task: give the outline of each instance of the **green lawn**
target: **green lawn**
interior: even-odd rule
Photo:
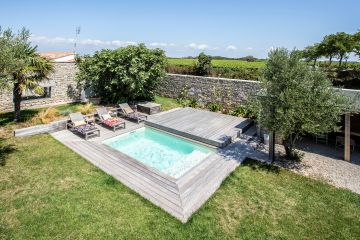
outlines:
[[[335,188],[325,183],[297,175],[289,171],[266,166],[250,161],[240,166],[222,185],[212,198],[201,207],[186,224],[182,224],[177,220],[83,159],[48,135],[42,135],[20,138],[14,138],[2,133],[5,128],[19,127],[27,122],[17,124],[11,123],[7,114],[0,114],[0,239],[149,239],[315,239],[360,239],[360,196],[349,191]],[[162,104],[164,110],[180,106],[176,100],[157,96],[155,101]],[[74,110],[77,105],[64,105],[56,107],[61,111]],[[28,118],[38,110],[27,110]]]
[[[171,109],[181,107],[181,104],[175,99],[169,98],[158,96],[155,97],[155,102],[160,104],[162,105],[161,107],[162,111],[166,111]]]
[[[95,167],[48,135],[40,135],[30,137],[6,139],[4,145],[13,148],[0,155],[6,161],[6,165],[0,168],[0,239],[213,239],[360,239],[360,196],[349,191],[334,188],[324,183],[300,176],[285,170],[267,167],[250,161],[237,169],[222,185],[212,198],[195,213],[188,223],[183,224],[100,170]]]

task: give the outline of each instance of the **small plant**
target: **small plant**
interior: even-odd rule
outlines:
[[[188,106],[193,108],[197,108],[199,105],[197,99],[193,98],[189,100]]]
[[[77,112],[81,112],[83,114],[89,114],[94,112],[95,110],[95,108],[92,103],[85,103],[87,104],[77,107]]]
[[[41,111],[34,116],[31,121],[36,124],[40,123],[42,124],[46,124],[54,120],[60,116],[58,115],[60,115],[58,110],[54,108],[48,108],[46,109]]]
[[[188,87],[186,83],[182,88],[178,96],[177,101],[182,107],[184,107],[188,106],[188,102],[187,98],[188,92]]]
[[[220,103],[218,102],[211,102],[207,104],[207,108],[211,111],[213,112],[217,112],[221,110],[222,107]]]
[[[248,108],[244,105],[240,105],[236,107],[231,113],[231,115],[236,116],[243,117],[247,117],[249,116],[249,112]]]

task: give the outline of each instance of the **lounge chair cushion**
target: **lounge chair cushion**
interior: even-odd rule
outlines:
[[[119,119],[115,118],[109,118],[107,119],[102,121],[102,123],[103,123],[111,127],[118,124],[122,123],[123,122]]]
[[[75,130],[81,133],[85,134],[87,132],[96,128],[95,125],[89,124],[84,124],[86,125],[82,125],[75,127]]]
[[[112,118],[110,114],[105,114],[101,115],[102,119],[105,120]]]
[[[126,114],[130,114],[135,112],[129,107],[124,107],[123,110],[124,110]]]
[[[86,123],[84,120],[80,120],[78,121],[74,121],[73,123],[75,127],[83,125],[87,124]]]

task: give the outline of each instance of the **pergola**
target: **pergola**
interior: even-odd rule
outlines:
[[[354,112],[349,112],[345,114],[344,129],[344,154],[343,159],[350,162],[351,160],[351,135],[360,136],[360,133],[352,132],[351,129],[351,116]],[[354,104],[355,104],[355,113],[360,113],[360,90],[344,89],[340,89],[341,93],[346,96],[355,101]],[[269,140],[269,158],[272,162],[273,161],[275,157],[275,135],[274,133],[270,133]]]
[[[351,131],[351,114],[353,114],[349,112],[345,114],[344,131],[344,140],[345,138],[344,145],[344,160],[350,162],[351,160],[351,135],[360,136],[360,133],[356,133]],[[355,110],[359,112],[360,112],[360,90],[342,89],[342,93],[347,96],[355,100]]]

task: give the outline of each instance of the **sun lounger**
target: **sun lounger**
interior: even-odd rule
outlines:
[[[137,121],[137,123],[147,120],[147,115],[137,112],[136,112],[126,103],[121,103],[123,104],[119,104],[120,110],[120,115]]]
[[[72,113],[68,116],[70,116],[70,122],[66,125],[73,131],[77,131],[75,132],[79,133],[85,137],[85,141],[86,140],[91,136],[100,136],[100,130],[97,128],[96,128],[94,123],[88,123],[85,119],[84,115],[78,112],[79,113]]]
[[[104,125],[113,129],[113,131],[120,128],[125,128],[125,122],[122,120],[116,117],[112,116],[111,115],[108,110],[104,107],[100,108],[98,108],[96,109],[98,117],[97,115],[96,119]]]

